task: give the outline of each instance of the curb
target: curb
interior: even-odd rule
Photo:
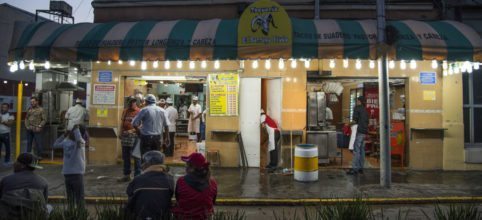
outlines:
[[[348,203],[363,202],[372,205],[392,205],[415,204],[465,203],[482,203],[482,197],[460,197],[455,196],[451,197],[417,197],[395,198],[344,198],[312,199],[274,199],[252,198],[218,198],[216,201],[216,205],[221,206],[305,206],[328,205],[332,205],[338,203]],[[85,197],[86,204],[118,204],[125,203],[128,199],[125,197],[111,197],[108,196],[104,197]],[[65,203],[66,200],[64,196],[49,196],[49,203]]]

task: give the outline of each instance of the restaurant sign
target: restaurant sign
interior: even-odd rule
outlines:
[[[252,4],[245,9],[239,20],[238,33],[238,46],[288,46],[292,44],[292,32],[291,21],[284,8],[274,1],[266,0],[261,0]]]
[[[231,73],[233,74],[227,73],[229,74],[209,74],[208,83],[209,81],[209,116],[237,116],[238,114],[239,98],[238,100],[239,84],[239,78],[238,74]]]

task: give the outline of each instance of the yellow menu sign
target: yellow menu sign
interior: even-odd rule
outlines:
[[[238,104],[239,78],[238,74],[209,74],[209,112],[210,116],[238,116]]]

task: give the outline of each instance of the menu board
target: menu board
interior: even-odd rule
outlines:
[[[227,74],[224,73],[220,74],[209,74],[209,112],[210,116],[238,116],[238,108],[239,102],[238,98],[239,84],[239,78],[238,74],[230,73]]]
[[[116,85],[112,84],[94,84],[93,100],[93,104],[108,105],[114,105],[115,103],[115,99]]]

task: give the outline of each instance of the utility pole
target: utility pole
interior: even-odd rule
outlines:
[[[377,40],[378,70],[379,92],[379,104],[380,112],[379,116],[380,122],[380,185],[385,188],[391,188],[391,164],[390,141],[390,129],[389,106],[389,89],[388,74],[386,48],[386,39],[385,32],[386,28],[385,7],[385,0],[377,0]]]
[[[314,16],[315,14],[314,18],[317,20],[320,19],[320,4],[319,0],[315,0],[314,5],[315,3],[314,8]]]

